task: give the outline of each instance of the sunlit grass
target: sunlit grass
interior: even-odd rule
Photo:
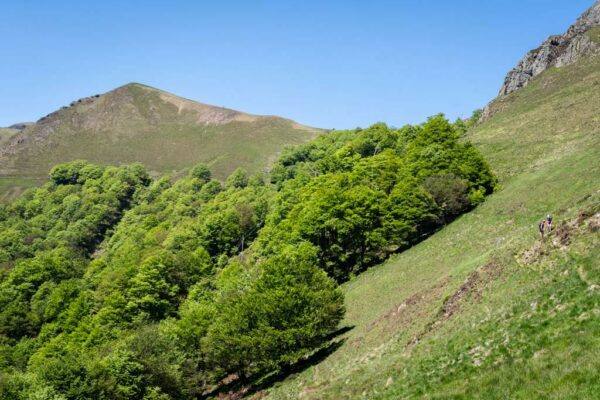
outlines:
[[[17,197],[27,189],[29,188],[38,186],[44,183],[45,179],[41,178],[33,178],[11,177],[0,177],[0,203],[6,202],[11,200]]]

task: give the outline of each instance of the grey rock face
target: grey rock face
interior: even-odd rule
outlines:
[[[500,96],[509,94],[525,86],[535,77],[551,67],[559,67],[573,63],[586,55],[600,53],[600,46],[590,39],[585,33],[591,29],[600,25],[600,0],[598,0],[587,12],[583,14],[573,26],[563,35],[550,36],[540,47],[529,52],[514,69],[509,72],[499,93]]]

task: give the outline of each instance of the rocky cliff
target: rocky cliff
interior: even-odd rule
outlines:
[[[600,53],[600,45],[588,33],[592,28],[600,26],[600,0],[598,0],[592,7],[581,16],[578,20],[565,34],[551,36],[538,48],[529,52],[514,69],[509,72],[499,93],[500,96],[509,94],[528,84],[532,79],[550,67],[559,67],[573,63],[583,56],[595,53]]]
[[[480,122],[487,120],[497,111],[504,96],[514,92],[525,86],[533,79],[543,72],[552,67],[559,67],[572,64],[587,55],[600,54],[600,0],[596,0],[595,4],[589,9],[562,35],[554,35],[545,40],[541,46],[529,52],[507,75],[496,99],[489,103],[484,109],[480,118]]]

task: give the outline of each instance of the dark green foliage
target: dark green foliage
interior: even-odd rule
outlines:
[[[86,166],[87,162],[82,160],[79,160],[68,163],[58,165],[53,168],[50,172],[50,176],[53,182],[57,184],[64,184],[62,185],[80,183],[80,172],[83,167]],[[86,178],[82,177],[82,181]]]
[[[38,363],[31,368],[37,377],[55,392],[59,393],[67,399],[89,398],[93,398],[94,392],[92,385],[87,375],[85,365],[82,359],[71,354],[45,359],[43,363]]]
[[[206,182],[210,181],[211,177],[211,173],[210,170],[206,164],[200,163],[193,167],[190,171],[189,175],[194,178],[198,179],[206,183]]]
[[[218,310],[200,341],[207,365],[225,374],[234,372],[243,376],[276,369],[283,364],[292,363],[316,346],[335,329],[343,314],[343,296],[332,280],[316,267],[317,261],[316,250],[305,243],[297,248],[287,247],[278,255],[248,268],[234,263],[224,270],[216,284],[222,287],[220,296],[215,299],[214,309]]]
[[[478,204],[497,184],[485,161],[471,145],[460,142],[458,128],[437,115],[425,124],[394,129],[380,123],[366,129],[332,132],[297,148],[286,150],[272,169],[270,186],[262,175],[249,175],[242,169],[235,170],[224,183],[213,179],[206,165],[198,164],[176,182],[165,176],[152,182],[141,166],[99,167],[80,160],[57,166],[51,172],[52,181],[0,210],[0,396],[17,399],[192,399],[219,386],[224,378],[254,379],[294,364],[324,344],[336,329],[344,314],[343,296],[336,283],[348,279],[391,254],[417,243],[444,223]]]
[[[227,187],[239,188],[243,188],[247,186],[249,181],[248,175],[246,169],[238,168],[227,178],[226,183]]]
[[[451,174],[441,175],[431,176],[425,179],[423,183],[424,188],[433,198],[440,208],[440,215],[443,221],[445,222],[462,213],[472,205],[469,196],[469,187],[467,181]]]

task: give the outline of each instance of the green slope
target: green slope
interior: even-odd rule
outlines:
[[[11,180],[27,178],[29,183],[34,184],[37,179],[45,178],[50,168],[56,164],[76,159],[84,159],[95,163],[113,165],[135,162],[141,162],[151,170],[160,173],[176,172],[200,162],[208,163],[216,177],[224,178],[239,166],[254,172],[264,172],[283,146],[304,143],[322,131],[300,125],[290,120],[271,116],[255,116],[219,107],[211,106],[178,97],[163,91],[138,84],[128,84],[105,94],[79,100],[45,117],[19,134],[19,138],[7,139],[0,148],[0,177],[7,189]],[[0,131],[0,138],[8,135]]]
[[[4,177],[0,176],[0,203],[4,202],[17,197],[25,190],[30,187],[37,186],[45,180],[43,179],[33,179],[25,177],[8,176]],[[19,129],[9,128],[0,128],[0,149],[2,149],[11,139],[21,132]]]
[[[0,128],[0,146],[1,146],[11,138],[16,135],[19,131],[18,129],[8,128]]]
[[[572,243],[561,250],[548,241],[540,248],[535,224],[550,211],[559,224],[600,203],[600,57],[581,60],[575,65],[547,71],[525,88],[497,101],[493,118],[469,133],[469,139],[483,152],[500,178],[502,188],[475,211],[462,217],[426,241],[362,275],[344,286],[347,308],[346,326],[353,327],[343,338],[342,346],[323,361],[261,393],[268,398],[338,399],[350,398],[597,398],[600,366],[600,291],[594,286],[599,284],[599,233],[589,233],[585,224],[573,233]],[[523,253],[533,248],[532,254],[541,254],[538,262],[524,263]]]

